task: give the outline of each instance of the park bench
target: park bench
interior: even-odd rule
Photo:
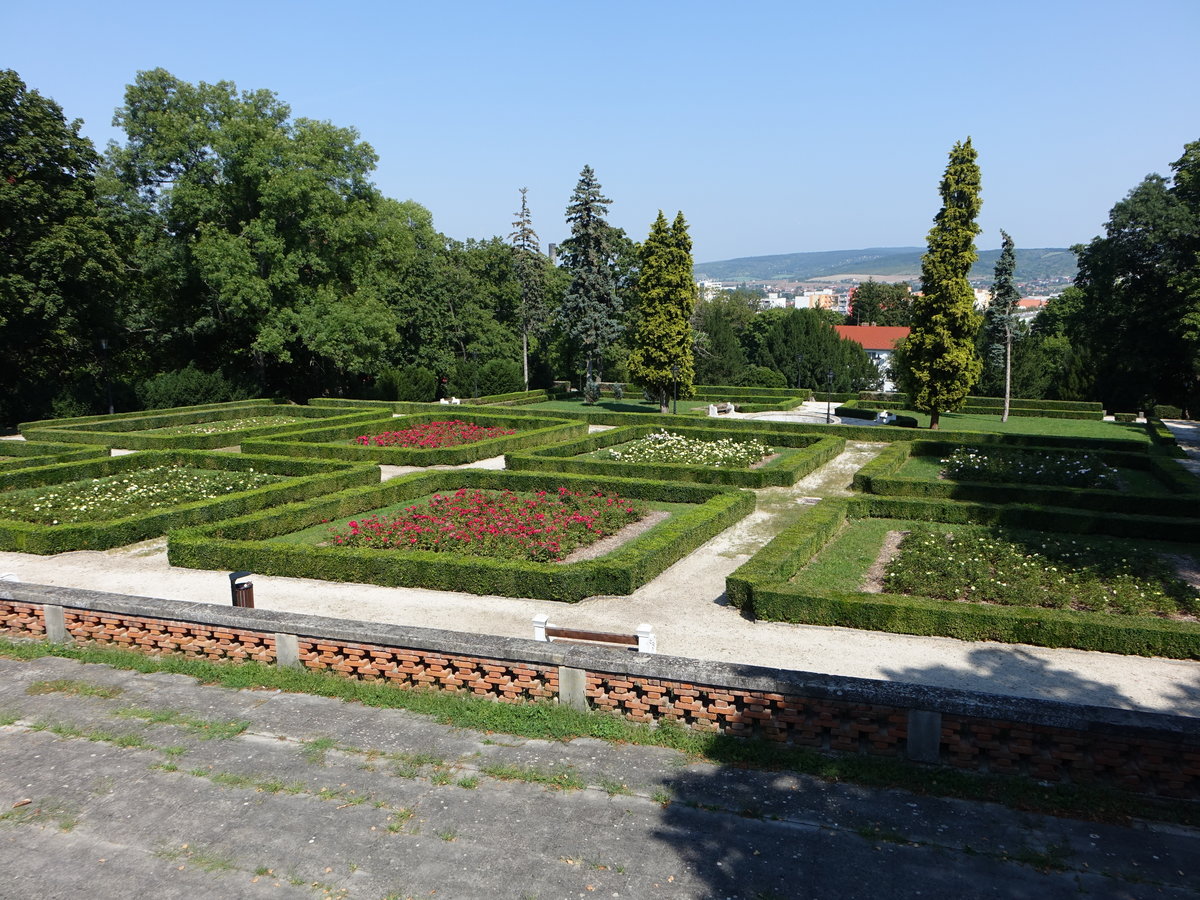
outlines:
[[[534,639],[542,642],[561,641],[588,644],[597,644],[623,647],[643,653],[654,653],[656,649],[656,639],[650,624],[640,624],[633,635],[567,628],[551,624],[548,615],[540,614],[533,617]]]
[[[708,417],[714,417],[723,414],[731,413],[735,411],[735,404],[728,402],[722,402],[714,404],[710,404],[708,408]]]

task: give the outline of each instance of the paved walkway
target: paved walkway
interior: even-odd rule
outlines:
[[[747,621],[724,600],[724,579],[778,531],[780,525],[818,497],[848,495],[851,476],[883,445],[851,443],[847,452],[790,488],[759,491],[758,510],[628,597],[598,597],[573,605],[537,600],[262,576],[253,578],[259,608],[505,636],[532,637],[532,617],[546,612],[555,624],[632,633],[641,622],[653,624],[663,654],[831,674],[909,682],[997,693],[1200,716],[1200,662],[1133,657],[1092,652],[903,635],[839,628]],[[0,573],[13,573],[20,581],[225,605],[230,602],[227,573],[174,568],[167,564],[164,538],[108,551],[80,551],[46,557],[0,552]],[[499,458],[474,464],[493,468],[503,464]]]
[[[1163,420],[1163,424],[1174,435],[1177,443],[1188,457],[1179,460],[1180,464],[1200,478],[1200,422],[1184,420]]]
[[[0,662],[0,826],[0,896],[33,900],[88,900],[247,898],[326,900],[625,898],[825,898],[883,900],[918,898],[1192,898],[1200,896],[1200,830],[1184,828],[1125,827],[1055,819],[994,806],[870,789],[776,772],[747,771],[697,763],[673,751],[580,740],[560,744],[440,726],[421,716],[303,695],[202,686],[186,676],[136,673],[48,657],[34,662]]]

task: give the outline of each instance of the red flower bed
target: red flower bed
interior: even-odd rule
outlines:
[[[334,544],[351,547],[445,551],[473,555],[543,561],[560,560],[577,547],[587,545],[643,517],[646,507],[613,494],[572,492],[562,487],[554,494],[543,491],[523,496],[510,491],[459,490],[451,496],[435,494],[426,506],[409,506],[400,516],[372,517],[349,522],[344,529],[332,529]]]
[[[515,434],[516,430],[490,426],[486,427],[459,420],[450,420],[414,425],[404,430],[384,432],[376,435],[362,435],[355,438],[356,443],[364,446],[424,448],[428,449],[462,445],[496,437]]]

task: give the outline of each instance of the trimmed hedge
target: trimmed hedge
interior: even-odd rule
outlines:
[[[389,465],[459,465],[517,450],[580,437],[588,432],[585,423],[565,419],[513,417],[493,412],[488,414],[468,413],[466,419],[480,425],[518,429],[518,433],[451,447],[429,448],[365,446],[347,442],[357,436],[459,417],[458,413],[448,414],[444,412],[407,415],[400,418],[372,419],[367,421],[290,433],[283,436],[244,441],[242,451],[289,456],[313,457],[372,462]]]
[[[1196,479],[1180,468],[1181,478],[1164,464],[1169,462],[1145,454],[1101,452],[1100,457],[1105,463],[1148,471],[1163,483],[1164,488],[1187,493],[1184,497],[1125,493],[1119,491],[1031,484],[980,482],[902,477],[896,474],[910,456],[944,456],[959,448],[977,445],[939,441],[917,441],[909,443],[894,443],[855,473],[853,484],[859,490],[876,495],[946,499],[990,503],[1013,503],[1164,517],[1196,517],[1200,512],[1200,504],[1196,496]]]
[[[309,423],[291,423],[276,425],[264,425],[211,434],[153,434],[151,430],[193,424],[233,420],[255,415],[264,416],[284,414],[300,418],[325,420],[328,425],[366,421],[374,416],[370,411],[361,410],[336,413],[321,407],[283,405],[266,402],[254,404],[227,404],[217,407],[179,412],[156,412],[109,418],[95,422],[63,426],[53,425],[29,427],[24,433],[29,438],[63,442],[82,443],[136,450],[175,450],[180,449],[207,450],[237,445],[247,438],[306,430],[312,427]]]
[[[1123,412],[1118,412],[1113,414],[1113,420],[1118,423],[1122,423],[1126,424],[1131,423],[1135,423],[1139,417],[1139,413]]]
[[[153,410],[144,410],[107,414],[98,414],[85,416],[31,421],[19,424],[18,430],[24,433],[25,428],[58,427],[97,422],[117,421],[129,418],[139,418],[149,415],[194,412],[218,409],[234,408],[266,404],[275,405],[288,405],[281,401],[269,398],[259,398],[236,401],[230,401]]]
[[[550,392],[543,389],[522,391],[483,396],[468,401],[474,405],[521,405],[542,402],[550,399]]]
[[[712,385],[693,385],[694,396],[710,396],[717,399],[727,397],[735,400],[738,396],[749,397],[776,398],[797,397],[805,399],[812,394],[812,390],[808,388],[774,388],[750,386]]]
[[[1061,410],[1029,407],[1011,407],[1009,413],[1010,417],[1028,417],[1091,420],[1104,420],[1104,409],[1092,411]],[[975,415],[1002,415],[1002,409],[993,406],[970,403],[951,411],[957,413]],[[861,399],[853,402],[860,408],[876,410],[893,409],[894,405],[882,401],[866,400]],[[908,408],[901,403],[901,408]]]
[[[1153,407],[1153,417],[1160,419],[1179,419],[1183,418],[1183,410],[1177,406],[1160,404]]]
[[[661,426],[640,425],[622,427],[588,436],[582,440],[546,447],[526,453],[510,453],[506,455],[506,467],[511,470],[576,473],[730,485],[749,488],[790,485],[836,456],[844,449],[845,440],[841,437],[782,433],[760,433],[752,436],[771,445],[789,448],[778,459],[760,469],[740,469],[678,463],[638,463],[613,460],[581,458],[583,454],[641,438],[660,430]],[[705,440],[730,439],[730,433],[720,428],[689,427],[669,429],[687,437]]]
[[[1086,412],[1103,412],[1102,403],[1090,401],[1066,401],[1012,398],[1010,402],[1010,409],[1029,409]],[[901,392],[871,392],[865,391],[858,394],[859,399],[866,401],[890,403],[894,405],[903,405],[908,403],[908,394]],[[969,406],[1003,410],[1004,398],[968,396],[965,401]]]
[[[1016,447],[1046,447],[1075,449],[1145,451],[1149,446],[1139,441],[1120,439],[941,430],[937,433],[943,440]],[[740,432],[784,431],[815,434],[833,434],[847,439],[874,442],[911,440],[913,436],[906,430],[874,426],[834,425],[723,418],[706,420],[712,423],[718,422],[732,434]],[[626,413],[594,408],[582,408],[575,410],[548,410],[508,408],[506,414],[525,416],[549,416],[584,420],[590,424],[619,426],[646,424],[680,427],[695,423],[696,417],[704,418],[702,410],[690,416],[644,412]],[[443,408],[432,404],[410,403],[399,401],[351,401],[328,398],[315,398],[309,401],[313,407],[358,407],[369,404],[374,408],[385,406],[396,413],[419,413]],[[471,409],[486,414],[487,407],[455,407],[464,414]]]
[[[727,595],[733,604],[758,619],[815,625],[826,625],[920,635],[937,635],[972,641],[995,641],[1081,649],[1124,654],[1189,659],[1200,658],[1200,625],[1151,617],[1115,616],[1098,613],[951,602],[928,598],[879,594],[833,592],[821,593],[803,589],[789,582],[841,528],[847,517],[866,511],[861,501],[825,502],[804,512],[803,516],[727,578]],[[872,514],[910,518],[903,509]]]
[[[1179,445],[1174,435],[1159,418],[1148,418],[1145,424],[1146,430],[1153,444],[1160,448],[1173,458],[1186,458],[1187,454]]]
[[[167,550],[171,565],[210,569],[244,569],[263,574],[575,602],[592,595],[628,595],[753,510],[756,502],[752,493],[724,487],[615,478],[466,469],[416,473],[371,487],[352,489],[318,499],[231,519],[204,527],[172,531]],[[541,563],[434,552],[310,546],[271,543],[268,539],[439,491],[473,488],[535,491],[551,486],[616,492],[634,499],[696,504],[693,508],[677,513],[612,552],[599,558],[575,563]]]
[[[378,467],[321,461],[181,450],[177,451],[149,451],[82,462],[65,463],[0,474],[0,492],[108,476],[160,465],[176,465],[233,471],[252,469],[270,474],[289,476],[290,480],[214,499],[197,501],[170,508],[141,512],[125,518],[49,526],[15,520],[0,520],[0,550],[50,555],[71,550],[112,548],[163,535],[173,528],[195,525],[366,484],[378,484],[380,476]]]
[[[76,444],[50,443],[10,440],[0,442],[0,472],[23,468],[51,465],[51,464],[110,456],[108,448],[97,446],[83,446]],[[13,457],[8,460],[1,457]]]
[[[1178,542],[1200,542],[1200,518],[1140,515],[1015,503],[1004,504],[868,494],[847,500],[852,515],[860,517],[881,517],[953,523],[994,524],[1017,528],[1079,534],[1093,534]]]

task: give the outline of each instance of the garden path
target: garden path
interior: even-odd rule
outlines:
[[[263,576],[254,577],[258,608],[505,636],[532,637],[532,616],[546,612],[556,624],[631,633],[641,621],[653,624],[662,654],[857,677],[891,680],[1100,705],[1200,716],[1200,662],[1132,657],[1075,650],[958,641],[953,639],[746,620],[724,600],[724,578],[807,506],[822,497],[847,495],[852,473],[876,454],[881,446],[851,442],[844,453],[791,488],[758,491],[758,510],[628,597],[598,597],[573,606],[546,601]],[[165,538],[107,551],[80,551],[46,557],[0,552],[0,574],[9,573],[25,582],[226,605],[230,602],[227,573],[173,568],[167,564]],[[471,464],[479,467],[502,468],[502,457]]]

